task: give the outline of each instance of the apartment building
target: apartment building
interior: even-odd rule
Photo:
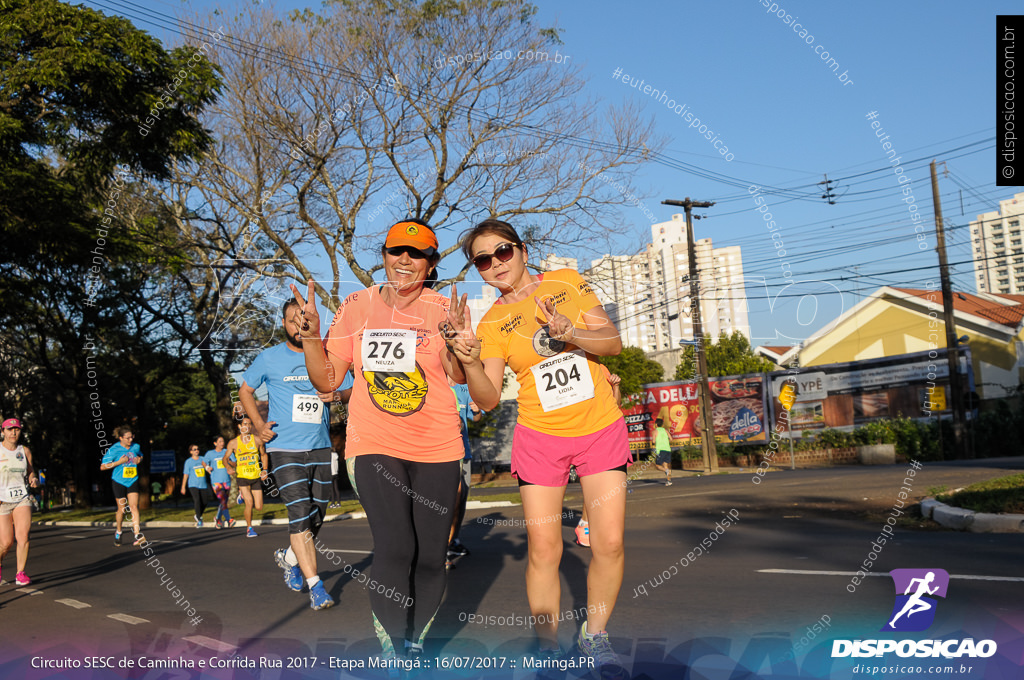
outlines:
[[[1008,294],[1024,294],[1024,230],[1021,225],[1024,214],[1024,192],[1009,199],[1000,202],[1000,211],[981,214],[969,224],[975,275],[977,293]]]

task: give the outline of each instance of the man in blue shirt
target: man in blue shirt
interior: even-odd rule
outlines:
[[[239,392],[239,399],[253,424],[253,432],[265,443],[281,498],[286,504],[289,522],[290,548],[276,550],[275,561],[283,569],[286,583],[290,589],[301,592],[304,580],[310,589],[311,608],[319,610],[332,606],[334,602],[327,593],[317,573],[317,554],[314,541],[325,517],[331,486],[331,445],[328,433],[330,402],[334,400],[336,393],[318,393],[309,382],[299,331],[302,310],[293,298],[283,304],[282,312],[286,341],[261,352],[245,372]],[[257,407],[254,390],[266,384],[269,402],[269,421],[264,421]]]

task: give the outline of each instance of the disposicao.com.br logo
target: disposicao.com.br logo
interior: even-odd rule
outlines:
[[[933,623],[938,603],[937,597],[945,598],[949,582],[949,574],[941,569],[897,569],[890,572],[894,584],[895,602],[886,624],[879,630],[883,632],[917,632],[927,630]],[[863,640],[833,640],[831,657],[878,657],[894,652],[900,657],[989,658],[997,652],[997,644],[992,640],[983,640],[977,643],[972,638],[941,640],[932,639],[916,640],[871,639]]]

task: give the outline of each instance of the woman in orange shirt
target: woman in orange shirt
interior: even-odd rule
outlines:
[[[446,583],[445,561],[452,515],[457,496],[463,447],[455,401],[447,376],[464,383],[463,373],[448,351],[438,328],[447,318],[450,301],[424,284],[436,279],[438,241],[432,229],[421,221],[407,220],[390,228],[382,253],[387,282],[349,295],[337,312],[322,343],[312,281],[304,301],[295,286],[291,286],[305,319],[300,329],[310,381],[317,390],[336,389],[351,366],[355,377],[350,400],[345,452],[347,459],[354,459],[354,480],[374,538],[373,578],[369,585],[375,628],[386,660],[404,652],[411,657],[422,654],[423,641],[441,601]]]
[[[527,595],[542,653],[558,656],[557,615],[560,609],[559,565],[562,551],[561,511],[571,464],[579,476],[590,526],[590,545],[593,554],[588,573],[588,616],[576,641],[581,654],[595,659],[603,678],[624,677],[625,671],[611,647],[606,627],[621,585],[624,565],[623,537],[625,510],[626,465],[631,461],[624,420],[597,356],[617,355],[621,350],[621,338],[591,288],[574,270],[566,269],[534,275],[527,270],[527,248],[512,226],[499,220],[485,220],[463,237],[462,248],[484,280],[502,294],[479,323],[476,338],[468,331],[468,321],[453,314],[448,319],[459,337],[454,340],[455,357],[461,362],[473,400],[485,411],[497,406],[506,364],[516,373],[519,384],[519,413],[512,446],[512,470],[519,480],[528,537]]]

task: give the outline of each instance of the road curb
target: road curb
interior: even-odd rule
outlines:
[[[33,525],[40,526],[89,527],[111,528],[115,526],[113,521],[103,522],[48,520],[33,521]],[[158,520],[140,523],[141,528],[193,528],[194,523],[190,521],[169,521]],[[467,501],[467,509],[480,509],[485,508],[519,506],[518,504],[508,501],[496,501],[492,502],[476,501]],[[325,522],[341,521],[353,519],[364,519],[367,515],[362,511],[327,516]],[[284,517],[279,519],[263,520],[254,519],[252,523],[255,526],[284,525],[288,524],[288,520]],[[215,525],[211,522],[204,525],[201,529],[215,529]],[[240,524],[244,529],[244,520],[237,520],[236,529]],[[130,524],[124,523],[128,531],[131,529]]]
[[[921,513],[923,517],[932,519],[943,526],[958,530],[966,530],[976,533],[1024,533],[1024,515],[1018,514],[1003,514],[981,513],[947,505],[929,497],[921,502]]]

